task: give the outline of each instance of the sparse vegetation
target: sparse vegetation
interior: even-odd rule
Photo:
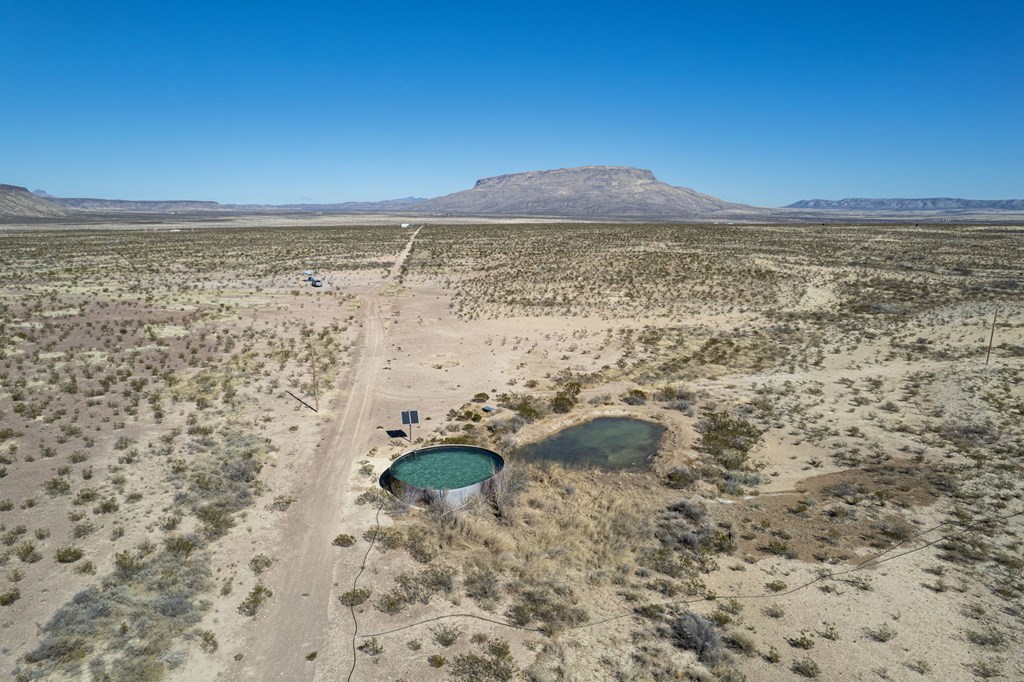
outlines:
[[[334,539],[332,543],[333,545],[344,548],[351,547],[355,543],[355,539],[353,536],[346,534],[338,534]]]
[[[273,596],[273,592],[268,588],[261,584],[257,583],[252,589],[244,601],[239,606],[237,610],[240,614],[251,617],[255,616],[266,600]]]
[[[495,230],[436,222],[423,228],[408,261],[374,307],[386,321],[383,362],[396,398],[411,398],[407,370],[432,374],[452,410],[416,427],[417,440],[474,442],[511,453],[521,442],[599,412],[621,411],[666,423],[670,434],[648,472],[582,472],[513,463],[489,497],[460,509],[406,513],[376,488],[361,495],[350,524],[318,536],[319,548],[373,542],[358,588],[336,587],[337,604],[392,613],[395,627],[432,612],[441,599],[529,628],[530,679],[558,679],[557,670],[595,679],[679,679],[693,651],[718,680],[788,674],[829,678],[805,653],[885,675],[1012,676],[1019,667],[1020,534],[1021,448],[1020,239],[1012,226],[971,226],[511,225]],[[164,675],[189,649],[216,653],[216,636],[197,627],[219,600],[235,608],[234,579],[242,586],[242,614],[256,616],[268,598],[273,575],[294,569],[288,549],[248,542],[265,536],[266,517],[292,521],[308,503],[280,474],[323,455],[313,447],[338,405],[327,398],[365,327],[363,293],[377,286],[408,238],[408,230],[338,227],[109,230],[97,224],[91,230],[5,232],[0,271],[0,393],[1,563],[9,580],[0,602],[18,614],[9,629],[12,676],[146,680]],[[518,672],[510,650],[488,630],[451,643],[441,671],[422,671],[455,679],[510,679]],[[939,642],[966,664],[952,671],[915,644],[934,624],[858,611],[850,605],[862,598],[947,605],[957,634]],[[351,469],[363,486],[403,447],[383,436],[384,423],[375,450]],[[410,343],[428,327],[468,334],[458,350]],[[337,277],[336,289],[316,292],[293,281],[311,263]],[[896,547],[910,552],[878,570],[846,570],[864,557]],[[390,676],[387,634],[357,658]],[[293,398],[312,397],[313,348],[323,409],[317,418]],[[991,311],[1001,310],[991,365],[981,365]],[[502,368],[504,389],[471,376],[475,363]],[[630,612],[629,631],[586,625]],[[894,591],[892,574],[931,569]],[[806,614],[843,613],[840,628]],[[728,601],[750,593],[778,594],[764,602]],[[605,655],[581,656],[576,640]],[[127,274],[120,253],[143,275]],[[361,562],[361,551],[334,557]]]

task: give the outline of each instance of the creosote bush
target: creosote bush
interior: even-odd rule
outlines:
[[[332,543],[333,545],[344,548],[351,547],[355,543],[355,539],[353,536],[346,534],[338,534],[334,539]]]
[[[266,600],[272,597],[273,593],[270,589],[258,582],[252,589],[244,601],[239,606],[237,610],[240,614],[251,617],[255,616]]]
[[[346,606],[354,607],[362,604],[368,600],[372,593],[372,590],[364,588],[356,588],[343,593],[339,598],[340,603]]]
[[[79,548],[75,546],[66,546],[59,548],[56,552],[56,560],[60,563],[72,563],[79,560],[83,555],[83,551]]]

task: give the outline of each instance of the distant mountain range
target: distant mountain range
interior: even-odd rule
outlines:
[[[802,200],[783,208],[765,208],[737,204],[684,187],[672,186],[658,180],[651,171],[628,167],[589,166],[501,175],[478,180],[473,188],[430,199],[412,197],[376,202],[351,202],[327,204],[235,205],[206,201],[135,201],[85,198],[59,198],[39,190],[33,193],[22,187],[0,184],[0,218],[69,218],[108,214],[202,214],[298,212],[392,214],[415,216],[545,217],[579,219],[616,219],[670,221],[720,220],[763,221],[869,220],[954,217],[977,216],[1017,217],[1011,212],[1024,212],[1024,200],[908,199],[882,199]]]
[[[1024,200],[976,200],[953,198],[887,199],[854,198],[837,200],[814,199],[797,201],[785,208],[803,209],[869,211],[954,211],[977,210],[999,210],[1024,211]]]

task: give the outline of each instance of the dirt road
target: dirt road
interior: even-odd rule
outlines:
[[[359,297],[360,307],[357,319],[362,331],[355,355],[341,387],[343,405],[334,421],[325,427],[325,437],[304,474],[304,485],[296,492],[300,502],[288,517],[282,535],[282,549],[272,601],[259,616],[242,649],[246,653],[242,670],[230,675],[231,679],[302,680],[325,676],[324,663],[333,669],[341,661],[319,661],[314,665],[306,659],[307,652],[328,650],[329,611],[334,607],[332,593],[335,564],[345,556],[350,561],[354,555],[342,554],[331,543],[339,531],[339,522],[345,510],[345,499],[353,462],[368,450],[374,432],[369,420],[379,373],[384,365],[386,312],[381,308],[390,304],[380,293],[398,277],[418,234],[417,228],[397,258],[387,277],[370,293]]]

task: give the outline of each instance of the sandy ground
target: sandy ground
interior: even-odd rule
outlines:
[[[388,617],[368,603],[352,611],[337,599],[356,584],[384,592],[400,571],[418,567],[404,552],[366,551],[365,530],[397,521],[356,500],[410,443],[388,437],[404,409],[420,410],[415,440],[448,433],[447,411],[465,405],[474,394],[521,390],[532,380],[546,396],[553,392],[551,378],[568,366],[580,374],[606,372],[625,358],[655,363],[674,353],[695,355],[710,335],[728,332],[738,345],[734,355],[717,365],[709,361],[686,383],[696,395],[694,415],[657,405],[627,406],[617,398],[638,383],[627,371],[585,388],[578,408],[525,426],[515,437],[522,444],[599,415],[629,415],[659,421],[670,431],[654,470],[701,463],[697,425],[705,408],[757,414],[765,432],[752,456],[763,482],[737,496],[704,488],[673,494],[651,478],[656,494],[693,497],[717,520],[731,523],[737,545],[704,580],[716,601],[702,597],[687,608],[711,617],[728,597],[741,605],[722,629],[754,639],[751,655],[735,652],[735,668],[751,679],[802,679],[793,665],[808,656],[821,668],[819,679],[976,679],[991,667],[1010,680],[1023,676],[1017,598],[995,601],[983,575],[939,561],[951,503],[939,493],[914,487],[921,468],[966,464],[969,456],[929,432],[977,413],[998,390],[995,372],[1019,373],[1023,323],[1019,307],[1005,312],[996,366],[987,370],[976,350],[986,338],[985,312],[973,304],[956,304],[902,321],[904,328],[855,341],[856,330],[836,333],[819,363],[791,360],[753,371],[743,341],[762,335],[758,313],[727,301],[665,316],[654,304],[641,315],[625,295],[586,315],[498,313],[449,284],[445,275],[406,269],[426,246],[419,229],[374,269],[339,271],[332,283],[337,299],[255,292],[251,283],[239,278],[204,304],[235,306],[231,324],[255,327],[300,319],[321,327],[344,321],[350,351],[331,384],[322,387],[319,413],[277,393],[263,396],[246,418],[274,415],[265,432],[278,446],[263,470],[270,491],[214,549],[215,580],[235,579],[231,593],[211,594],[200,627],[216,633],[219,649],[201,653],[191,639],[184,662],[169,671],[169,678],[187,680],[448,680],[448,669],[433,669],[404,643],[414,637],[430,641],[429,618],[464,613],[501,620],[469,599],[439,600]],[[586,603],[592,622],[559,638],[566,657],[560,674],[536,679],[652,679],[633,663],[639,634],[652,637],[614,588],[595,586]],[[776,253],[751,259],[751,267],[796,281],[779,286],[781,311],[792,316],[837,315],[849,297],[836,267],[794,262]],[[51,588],[0,613],[5,617],[5,670],[37,640],[36,626],[93,579],[61,566]],[[157,469],[130,472],[128,485],[153,492],[146,511],[125,525],[125,543],[146,540],[173,499],[158,486],[142,487]],[[453,617],[477,631],[507,638],[521,669],[533,663],[545,642],[540,635]],[[892,513],[904,518],[917,533],[897,549],[878,547],[877,523]],[[273,595],[253,619],[236,613],[240,599],[258,580],[273,589]],[[824,539],[823,508],[833,505],[854,511],[839,537]],[[173,316],[153,328],[154,338],[183,341],[195,327]],[[827,492],[839,481],[886,493],[848,502]],[[770,533],[784,531],[795,557],[785,558],[761,550]],[[354,649],[367,636],[381,633],[387,652],[376,659]],[[998,627],[1008,640],[1001,646],[976,645],[970,633]],[[662,339],[637,350],[622,335],[664,328]],[[257,578],[245,566],[257,553],[273,557],[273,565]],[[940,340],[949,354],[919,351],[918,335]],[[681,671],[694,664],[690,653],[674,648],[670,657]],[[275,495],[295,498],[284,514],[267,509]],[[358,539],[346,550],[331,544],[340,532]],[[1019,487],[1006,492],[1007,514],[1020,502]],[[40,468],[26,487],[37,488],[51,473]],[[875,454],[898,471],[872,471]],[[987,375],[994,383],[983,391],[968,389]],[[804,499],[812,502],[806,517],[792,510]],[[8,479],[1,497],[20,499]],[[872,634],[889,628],[897,633],[883,642]],[[110,560],[96,566],[99,577],[112,570]],[[167,418],[184,427],[184,411]],[[71,526],[52,524],[55,538]],[[765,586],[777,581],[786,585],[776,593]],[[997,551],[1020,553],[1011,542]],[[1020,387],[1009,381],[1009,401]],[[891,398],[899,412],[881,408]],[[463,640],[451,652],[471,650]],[[694,675],[713,675],[694,665]]]

